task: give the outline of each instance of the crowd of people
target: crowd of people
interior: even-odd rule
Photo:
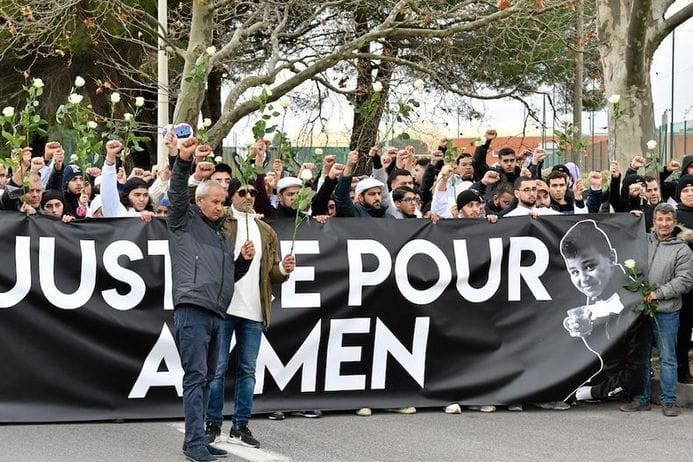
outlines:
[[[295,176],[288,174],[280,158],[268,163],[268,143],[260,139],[252,147],[251,158],[258,173],[251,179],[235,178],[231,166],[215,162],[211,148],[192,137],[179,141],[171,129],[163,139],[169,151],[169,164],[125,171],[118,159],[123,147],[119,141],[108,141],[103,166],[83,167],[65,162],[65,151],[57,140],[47,143],[42,154],[24,148],[19,167],[10,172],[0,164],[0,209],[49,216],[67,223],[77,219],[107,217],[138,217],[145,221],[167,215],[173,264],[175,337],[184,368],[185,454],[193,460],[214,460],[225,452],[211,445],[221,435],[224,381],[230,357],[226,354],[234,331],[239,358],[235,379],[234,410],[229,438],[256,448],[260,444],[247,427],[252,410],[255,367],[261,333],[269,324],[271,312],[271,285],[285,281],[295,266],[294,257],[280,255],[277,237],[264,218],[295,218],[297,211],[292,205],[303,187],[315,191],[308,210],[298,212],[323,223],[336,218],[395,219],[423,218],[435,223],[442,219],[478,219],[494,223],[507,217],[526,215],[541,220],[547,215],[627,212],[644,218],[648,235],[649,281],[658,286],[645,297],[659,306],[653,320],[640,319],[629,331],[602,375],[579,389],[571,399],[582,400],[623,399],[623,412],[650,410],[651,387],[648,358],[652,344],[659,348],[662,410],[667,417],[677,415],[675,383],[692,383],[689,365],[693,311],[693,233],[693,154],[670,162],[651,176],[644,157],[634,156],[623,174],[618,161],[611,161],[607,179],[601,171],[581,172],[577,164],[569,162],[544,169],[546,153],[541,147],[516,153],[511,147],[497,147],[492,166],[486,160],[497,133],[487,130],[484,142],[472,152],[452,153],[445,138],[431,154],[417,154],[414,149],[371,148],[366,156],[351,151],[342,165],[334,155],[326,155],[319,170],[312,164],[303,164]],[[573,282],[595,308],[602,300],[608,307],[607,290],[594,292],[595,281],[606,276],[599,269],[620,266],[616,259],[599,259],[613,250],[606,234],[586,223],[579,230],[598,250],[577,252],[566,237],[561,243],[561,251]],[[614,312],[599,313],[594,309],[588,331],[573,318],[563,325],[572,336],[595,335],[592,328]],[[566,409],[570,406],[562,402],[537,404],[549,409]],[[462,403],[452,403],[444,409],[449,413],[461,413]],[[319,410],[301,411],[304,417],[320,417]],[[489,404],[475,409],[492,413],[496,406]],[[402,413],[417,412],[412,406],[393,410]],[[279,409],[269,417],[276,420],[285,418]],[[357,165],[361,171],[365,161],[367,175],[356,176]],[[372,411],[363,407],[356,412],[365,417]],[[522,411],[522,402],[508,408]]]

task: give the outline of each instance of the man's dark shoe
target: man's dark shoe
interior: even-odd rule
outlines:
[[[207,423],[205,434],[206,440],[208,444],[212,444],[220,434],[221,430],[219,426],[211,423]]]
[[[284,420],[285,418],[285,416],[284,412],[280,411],[273,411],[268,417],[269,420]]]
[[[194,462],[210,462],[218,460],[217,456],[211,455],[206,446],[197,446],[189,450],[186,448],[184,448],[184,453],[187,459]]]
[[[229,438],[229,442],[237,444],[241,444],[248,447],[257,448],[261,445],[258,440],[254,438],[251,432],[246,425],[243,425],[238,427],[236,426],[232,427],[230,431]]]
[[[678,378],[678,382],[684,384],[693,384],[693,377],[691,377],[690,373],[689,375],[681,374]]]
[[[631,401],[620,406],[620,410],[623,412],[631,412],[648,411],[652,409],[649,403],[644,403],[636,401]]]
[[[304,411],[298,411],[294,414],[296,415],[307,418],[320,418],[322,415],[322,411],[318,410],[306,410]]]
[[[664,416],[670,417],[674,417],[679,415],[679,411],[676,407],[675,404],[669,403],[667,404],[663,404],[662,407],[662,411]]]
[[[227,457],[228,453],[228,452],[222,449],[218,448],[215,447],[210,444],[206,444],[207,451],[213,456],[221,458],[223,458]],[[187,447],[187,445],[184,441],[183,446],[183,451],[185,454]]]

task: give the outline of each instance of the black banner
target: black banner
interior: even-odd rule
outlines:
[[[295,248],[297,267],[290,280],[276,288],[271,325],[263,338],[258,360],[255,411],[444,405],[454,400],[466,404],[507,404],[562,400],[599,372],[635,315],[632,310],[638,297],[622,289],[625,279],[620,263],[633,258],[643,270],[647,260],[643,222],[627,214],[505,218],[494,224],[473,220],[444,220],[435,225],[421,220],[335,219],[322,226],[313,222],[301,226]],[[165,221],[146,223],[136,219],[100,219],[65,224],[46,217],[0,213],[0,339],[0,422],[54,421],[181,417],[182,370],[173,339],[170,265]],[[283,252],[289,252],[293,220],[272,222],[282,241]],[[592,316],[579,337],[569,335],[566,317],[578,323]],[[228,377],[228,398],[234,379]],[[227,398],[225,413],[233,411]],[[611,331],[602,327],[609,318]]]

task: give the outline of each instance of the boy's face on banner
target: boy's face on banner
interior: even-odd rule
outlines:
[[[603,297],[607,298],[612,294],[602,294],[611,277],[614,265],[613,254],[609,255],[605,255],[601,253],[596,249],[590,246],[582,249],[578,255],[573,258],[566,258],[565,263],[573,284],[582,293],[591,298]]]

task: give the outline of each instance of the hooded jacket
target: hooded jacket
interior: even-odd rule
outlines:
[[[689,243],[693,241],[693,231],[681,227],[677,225],[669,238],[664,241],[659,241],[654,231],[648,234],[648,258],[649,262],[648,281],[656,284],[657,312],[676,312],[680,310],[682,305],[681,296],[689,291],[693,285],[693,252],[689,247]]]

